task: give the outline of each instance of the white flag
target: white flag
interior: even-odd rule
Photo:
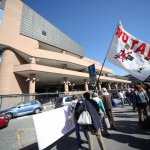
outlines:
[[[134,37],[123,29],[123,28],[120,22],[117,28],[111,44],[109,50],[107,57],[108,61],[112,62],[112,63],[121,68],[129,72],[130,74],[143,81],[150,75],[150,46]]]

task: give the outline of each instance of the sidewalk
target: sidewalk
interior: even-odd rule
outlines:
[[[131,106],[126,105],[123,109],[120,105],[119,107],[113,108],[113,113],[114,119],[116,123],[117,129],[117,131],[109,130],[110,136],[106,137],[103,137],[104,142],[106,149],[107,150],[146,150],[150,149],[150,129],[142,129],[137,125],[138,119],[138,113],[133,112]],[[76,132],[72,131],[57,141],[47,148],[44,150],[77,150],[79,149],[76,142],[75,133]],[[85,142],[80,149],[83,150],[88,150],[88,145],[82,132],[81,131],[81,136],[84,142]],[[24,149],[21,150],[38,150],[38,148],[37,143],[34,143],[34,144],[24,148]],[[100,150],[99,146],[98,145],[97,139],[94,137],[94,150]]]

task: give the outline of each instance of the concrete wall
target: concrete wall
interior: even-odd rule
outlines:
[[[13,51],[9,49],[5,49],[2,54],[2,61],[0,71],[0,94],[13,94],[17,92],[19,94],[23,93],[27,93],[28,91],[28,84],[26,82],[24,77],[17,75],[14,72],[14,66],[17,65],[18,65],[25,61],[17,54]]]

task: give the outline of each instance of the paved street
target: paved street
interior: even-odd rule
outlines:
[[[36,114],[30,114],[32,115],[28,115],[11,119],[9,122],[8,126],[6,128],[0,129],[0,150],[16,150],[25,146],[30,145],[35,142],[37,142],[37,140],[34,125],[33,121],[32,116]],[[44,104],[44,108],[43,112],[46,111],[53,109],[53,105],[48,105],[47,103],[46,107]]]
[[[113,109],[113,113],[117,128],[117,131],[113,131],[111,130],[109,131],[110,135],[110,136],[106,138],[105,136],[104,139],[103,137],[106,149],[107,150],[148,150],[150,145],[150,129],[141,129],[137,124],[138,118],[138,114],[132,111],[132,107],[131,106],[127,106],[124,108],[118,107]],[[45,149],[47,150],[51,150],[75,150],[79,149],[76,143],[75,134],[75,132],[73,131],[68,134],[57,141],[47,148]],[[22,149],[23,150],[37,150],[38,148],[36,141],[35,143]],[[88,150],[88,145],[82,132],[81,134],[82,138],[85,142],[80,149],[83,150]],[[98,150],[100,149],[97,142],[96,138],[94,136],[94,150]]]

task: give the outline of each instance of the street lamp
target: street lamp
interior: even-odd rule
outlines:
[[[26,81],[39,81],[39,79],[37,78],[27,78]]]
[[[73,87],[76,85],[73,83],[69,83],[69,87],[70,85],[73,92]]]

